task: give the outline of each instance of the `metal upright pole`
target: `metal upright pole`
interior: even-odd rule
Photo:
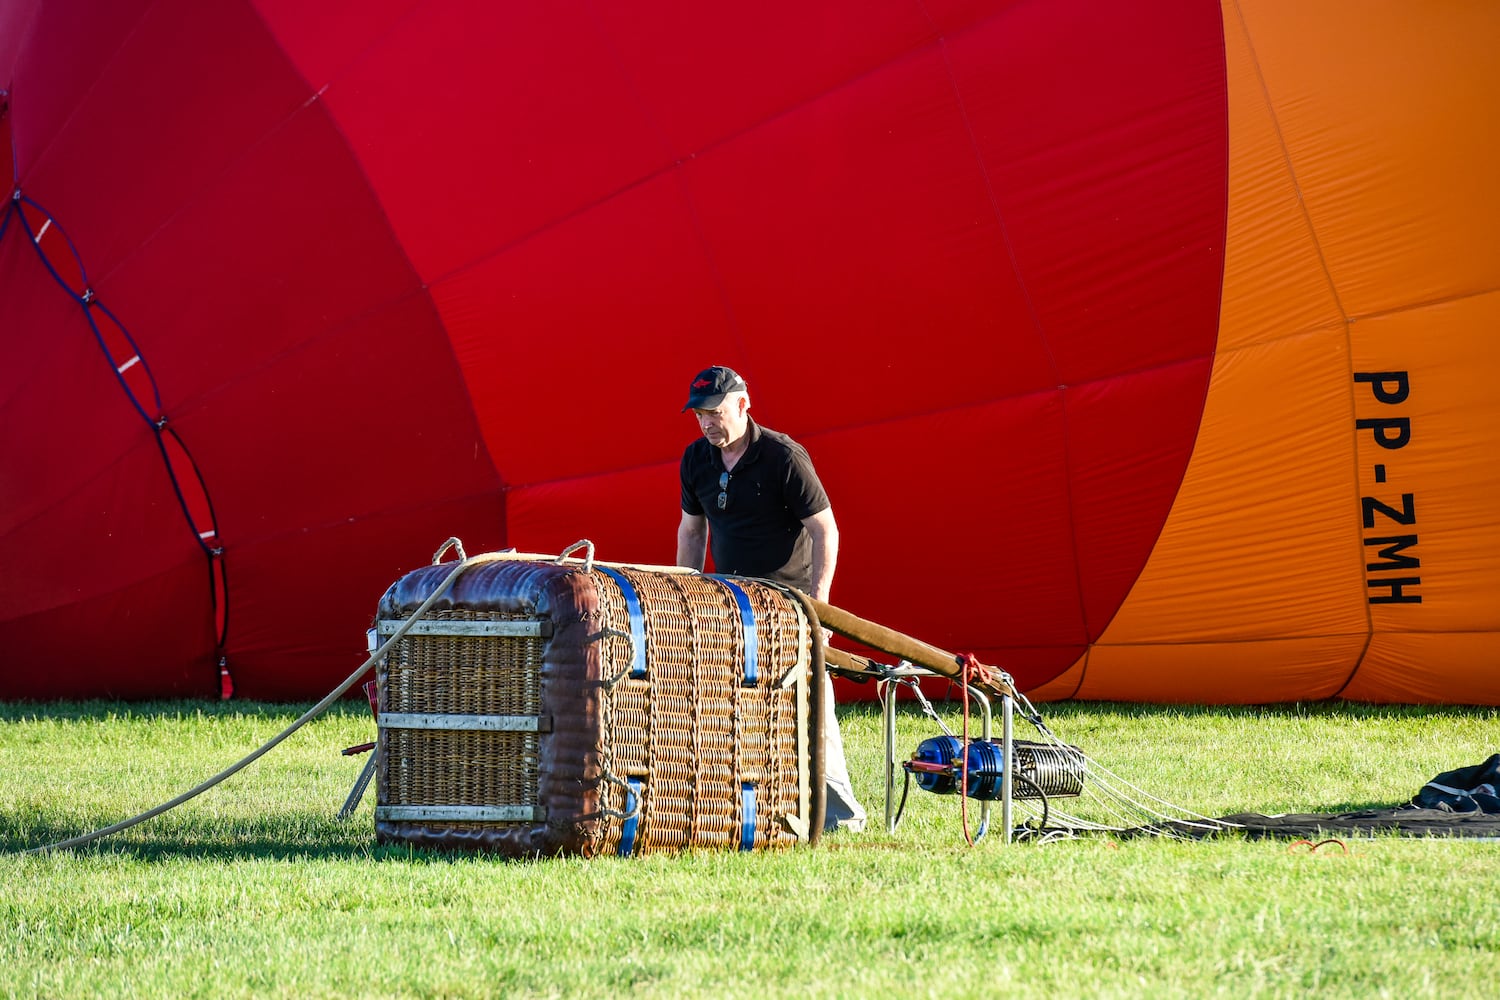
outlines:
[[[1012,817],[1013,784],[1012,780],[1014,764],[1013,759],[1013,698],[1008,694],[1001,697],[1002,717],[1002,814],[1003,835],[1002,843],[1011,843],[1013,826]]]
[[[896,764],[896,739],[895,708],[896,694],[898,685],[892,680],[882,681],[883,720],[885,735],[885,812],[886,830],[888,834],[894,834],[896,826],[894,811],[894,775]]]

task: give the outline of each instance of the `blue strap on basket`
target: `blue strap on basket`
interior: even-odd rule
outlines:
[[[742,588],[730,580],[722,576],[714,575],[716,579],[727,588],[734,600],[740,614],[744,639],[744,686],[755,686],[758,682],[758,642],[755,614],[748,596]]]
[[[626,799],[624,811],[631,816],[623,823],[617,853],[621,857],[627,857],[632,854],[640,817],[639,807],[642,785],[642,780],[633,776],[625,779],[629,789]]]
[[[647,673],[647,656],[644,618],[637,592],[633,586],[623,574],[613,569],[596,565],[596,569],[612,578],[621,590],[629,618],[632,649],[632,662],[630,673],[631,678],[644,678]]]
[[[744,851],[753,850],[755,844],[756,822],[756,803],[755,788],[753,783],[742,783],[741,795],[742,805],[742,823],[740,849]]]

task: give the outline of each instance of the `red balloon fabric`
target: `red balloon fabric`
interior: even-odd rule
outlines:
[[[708,364],[731,364],[748,378],[757,418],[807,445],[833,499],[843,538],[834,602],[934,643],[1004,665],[1027,688],[1063,674],[1104,634],[1151,557],[1197,444],[1219,338],[1230,164],[1225,21],[1219,4],[1179,0],[1126,5],[1084,0],[894,0],[767,4],[391,2],[4,0],[0,4],[0,83],[15,186],[0,244],[0,332],[10,361],[0,373],[0,631],[11,654],[0,697],[318,696],[363,659],[363,632],[384,587],[455,535],[473,552],[505,546],[547,553],[588,537],[602,560],[665,564],[673,559],[677,459],[695,429],[678,411],[689,376]]]

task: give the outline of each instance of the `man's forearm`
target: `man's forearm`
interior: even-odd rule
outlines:
[[[837,525],[830,510],[804,522],[809,532],[811,546],[811,585],[810,596],[817,600],[828,602],[838,558],[839,536]]]
[[[706,558],[707,532],[706,527],[700,529],[688,523],[684,523],[679,526],[677,538],[677,565],[701,571],[704,567]]]
[[[817,600],[827,602],[829,599],[836,560],[836,548],[826,554],[821,559],[818,547],[814,547],[812,559],[812,588],[810,596]]]

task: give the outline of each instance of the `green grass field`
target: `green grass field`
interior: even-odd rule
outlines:
[[[855,784],[872,816],[872,832],[829,836],[821,847],[774,854],[716,854],[514,862],[374,846],[370,795],[348,824],[333,819],[364,759],[341,757],[339,749],[374,737],[365,706],[344,702],[245,771],[180,808],[78,852],[26,856],[17,852],[116,822],[172,797],[242,756],[297,717],[305,706],[178,703],[0,706],[0,996],[405,997],[974,997],[1008,995],[1076,997],[1468,997],[1491,994],[1500,980],[1500,843],[1365,837],[1319,848],[1231,837],[1205,842],[1097,838],[1005,846],[996,834],[966,846],[956,798],[912,792],[900,830],[883,832],[882,730],[877,705],[840,708]],[[1500,747],[1500,711],[1316,704],[1258,709],[1063,704],[1040,706],[1056,733],[1150,793],[1210,816],[1238,812],[1334,812],[1401,803],[1437,772],[1481,761]],[[904,757],[938,728],[912,708],[899,715],[898,754]]]

